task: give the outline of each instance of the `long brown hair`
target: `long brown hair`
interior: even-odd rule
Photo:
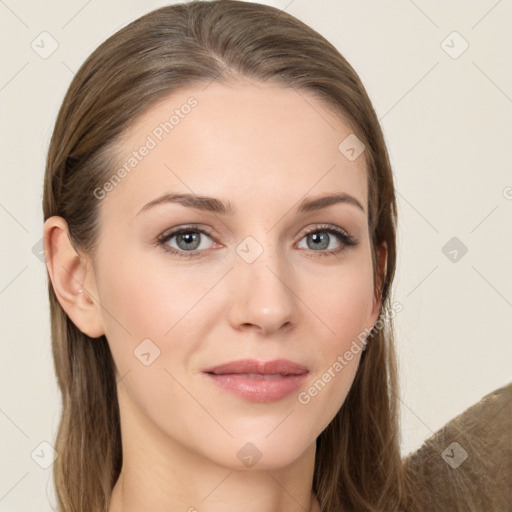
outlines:
[[[44,218],[59,215],[67,221],[73,246],[93,256],[98,234],[98,201],[93,191],[115,171],[115,147],[121,136],[147,109],[174,91],[199,82],[249,80],[272,83],[315,94],[347,122],[366,147],[369,223],[376,297],[382,297],[381,318],[385,326],[373,330],[348,396],[333,420],[318,437],[313,486],[323,512],[346,510],[371,511],[396,510],[401,507],[404,487],[399,442],[398,390],[390,296],[396,261],[396,206],[392,171],[381,127],[366,91],[356,72],[331,43],[305,24],[281,10],[261,4],[231,0],[213,0],[170,5],[152,11],[119,30],[92,53],[77,72],[61,105],[48,152],[43,197]],[[49,278],[53,357],[62,400],[62,413],[55,444],[58,455],[53,468],[59,510],[63,512],[103,512],[108,509],[111,493],[122,466],[122,448],[114,364],[105,336],[91,340],[74,325],[59,304]],[[385,241],[389,252],[384,279],[379,281],[377,273],[377,249]]]

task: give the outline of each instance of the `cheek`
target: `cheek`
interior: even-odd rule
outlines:
[[[174,409],[170,404],[178,404],[185,410],[188,402],[179,383],[184,382],[183,371],[194,347],[186,333],[195,310],[189,311],[205,292],[200,292],[206,285],[203,280],[188,273],[185,279],[184,273],[172,269],[170,265],[165,268],[147,264],[147,260],[135,257],[127,257],[115,262],[105,262],[98,275],[98,281],[101,285],[98,289],[101,299],[106,335],[121,383],[119,391],[124,397],[125,408],[134,405],[148,418],[161,418],[162,423]]]
[[[312,313],[318,317],[318,321],[323,325],[323,349],[326,354],[333,354],[343,349],[353,336],[356,336],[371,324],[371,314],[373,307],[373,297],[374,293],[371,263],[367,264],[363,261],[359,261],[325,275],[317,273],[316,278],[317,285],[315,292],[310,292],[306,299]]]
[[[353,266],[337,273],[336,277],[328,281],[323,280],[322,293],[311,294],[309,305],[321,321],[322,328],[315,331],[323,334],[315,339],[315,344],[318,350],[318,364],[304,389],[297,397],[297,401],[308,416],[316,418],[316,422],[327,426],[342,405],[351,387],[357,371],[363,348],[363,342],[367,332],[365,328],[370,327],[370,315],[373,303],[373,277],[371,273],[371,266]]]
[[[104,258],[98,272],[98,287],[107,339],[119,374],[124,375],[130,371],[140,371],[142,365],[146,372],[144,387],[148,387],[147,370],[158,368],[161,373],[165,368],[180,379],[192,355],[204,337],[195,334],[213,313],[216,294],[208,294],[218,280],[218,272],[185,270],[184,266],[167,262],[165,257],[151,258],[141,252],[134,251],[130,255],[115,261]],[[155,389],[161,389],[160,383],[154,382]],[[169,375],[164,372],[164,378],[169,379]],[[150,361],[150,366],[143,366]]]
[[[147,254],[134,257],[128,257],[105,267],[98,280],[101,284],[100,293],[102,303],[112,315],[105,315],[105,321],[111,329],[119,330],[119,323],[128,330],[134,342],[139,338],[153,337],[161,339],[175,326],[200,299],[207,284],[202,274],[191,272],[185,272],[177,265],[165,264],[165,259],[149,266]]]

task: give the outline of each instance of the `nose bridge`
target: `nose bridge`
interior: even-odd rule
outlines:
[[[259,235],[246,237],[236,248],[235,268],[231,278],[233,282],[234,292],[231,321],[239,326],[249,324],[256,326],[268,333],[276,330],[293,321],[295,298],[292,285],[293,269],[287,264],[286,253],[281,250],[278,242],[271,242],[272,234],[267,233]]]

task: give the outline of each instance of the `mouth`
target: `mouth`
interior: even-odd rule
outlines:
[[[282,359],[264,362],[246,359],[227,363],[203,370],[204,374],[215,384],[222,389],[232,393],[247,401],[263,403],[274,402],[282,399],[298,389],[303,383],[309,373],[309,369],[303,365],[288,360]]]
[[[288,375],[279,374],[275,374],[241,373],[234,373],[222,374],[210,373],[210,375],[216,375],[214,376],[224,375],[228,375],[246,378],[247,379],[256,379],[273,380],[288,376]]]
[[[294,375],[301,375],[309,372],[308,368],[302,365],[286,359],[280,359],[264,362],[251,359],[247,359],[230,362],[203,370],[203,372],[218,375],[232,374],[241,375],[272,376],[279,375],[283,376]]]

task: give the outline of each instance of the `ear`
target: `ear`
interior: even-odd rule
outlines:
[[[91,262],[84,256],[78,253],[71,242],[67,222],[62,217],[52,216],[45,221],[43,239],[45,259],[50,279],[58,301],[76,327],[91,338],[96,338],[105,334],[101,313],[101,307],[96,297],[98,297],[96,282]]]
[[[373,327],[377,322],[382,304],[382,293],[383,285],[387,270],[387,265],[388,249],[387,242],[383,241],[377,248],[377,275],[374,293],[374,298],[371,319],[372,322],[369,328]]]

